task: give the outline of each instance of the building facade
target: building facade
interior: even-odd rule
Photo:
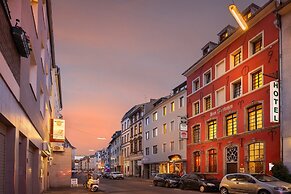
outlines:
[[[123,163],[122,172],[127,176],[133,176],[142,177],[142,163],[143,153],[142,155],[143,149],[142,141],[143,126],[144,126],[143,122],[143,118],[145,114],[152,108],[155,100],[151,99],[150,102],[144,103],[133,107],[126,113],[122,119],[121,124],[122,131],[121,140],[122,141],[121,146],[121,162]]]
[[[274,11],[276,6],[273,0],[260,9],[252,4],[243,13],[249,27],[247,31],[227,27],[219,33],[219,42],[212,47],[206,46],[203,50],[203,57],[183,73],[187,78],[187,104],[188,126],[187,157],[187,172],[208,173],[220,178],[225,174],[235,172],[262,173],[269,173],[269,164],[280,160],[280,126],[277,118],[272,120],[270,116],[277,112],[271,109],[272,88],[278,88],[278,82],[277,77],[279,63],[278,52],[278,42],[279,34],[275,24],[276,18]]]
[[[181,120],[186,120],[186,81],[182,84],[174,89],[171,95],[161,98],[154,103],[154,107],[144,116],[143,147],[143,174],[144,178],[151,178],[158,173],[171,173],[182,174],[186,169],[186,142],[187,136],[183,137],[181,133],[188,133],[185,131],[181,131],[180,129]],[[187,130],[187,126],[183,128]]]
[[[111,145],[110,163],[110,170],[113,171],[121,171],[121,163],[120,159],[121,149],[121,130],[120,130],[118,131],[117,131],[112,135],[111,140],[109,144]]]
[[[51,0],[38,1],[36,0],[18,0],[16,1],[0,1],[0,15],[1,19],[0,24],[1,33],[0,40],[0,145],[0,193],[24,193],[31,194],[44,192],[49,186],[49,160],[51,156],[51,151],[49,143],[50,139],[50,123],[53,108],[56,102],[51,100],[52,90],[52,70],[56,68],[54,52],[54,42],[52,26],[51,5]],[[62,98],[58,98],[58,104]]]

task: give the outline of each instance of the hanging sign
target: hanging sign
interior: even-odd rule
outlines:
[[[279,121],[279,83],[277,81],[274,81],[270,82],[270,122],[274,123],[278,123]]]

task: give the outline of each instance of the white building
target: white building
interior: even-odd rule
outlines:
[[[176,173],[180,174],[186,172],[186,144],[187,132],[186,119],[187,121],[186,112],[186,81],[173,90],[172,95],[160,98],[154,105],[154,108],[145,115],[144,118],[143,145],[143,158],[142,162],[144,167],[143,173],[145,178],[150,178],[158,173]],[[183,122],[181,129],[181,122]]]

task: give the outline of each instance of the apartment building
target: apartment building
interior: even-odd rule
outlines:
[[[0,1],[0,15],[1,19],[0,26],[1,31],[0,42],[0,152],[0,193],[24,193],[31,194],[44,192],[49,186],[49,161],[51,154],[50,143],[50,127],[52,115],[57,117],[62,107],[61,92],[60,82],[53,91],[52,87],[52,80],[55,75],[53,72],[57,67],[55,63],[54,48],[54,40],[52,27],[51,4],[50,0],[18,0],[14,1]],[[57,95],[54,100],[50,97]]]
[[[186,169],[186,151],[187,127],[182,127],[186,125],[187,116],[186,118],[186,81],[173,90],[171,95],[163,97],[158,100],[153,104],[155,106],[144,116],[143,147],[143,157],[142,161],[143,165],[143,174],[144,178],[151,178],[158,173],[173,173],[182,174]]]
[[[110,148],[110,170],[113,171],[121,171],[121,156],[120,158],[121,152],[121,130],[120,130],[118,131],[117,131],[112,135],[110,143],[109,142]]]
[[[121,121],[121,151],[122,172],[127,176],[135,176],[139,177],[142,176],[142,160],[143,156],[142,151],[143,153],[142,137],[143,129],[144,125],[143,120],[144,115],[153,107],[155,100],[151,99],[150,102],[145,103],[136,105],[129,110],[123,117]]]
[[[241,13],[249,26],[246,31],[228,26],[218,33],[219,37],[218,43],[210,42],[202,48],[203,56],[182,74],[187,77],[187,104],[188,126],[187,157],[187,172],[207,173],[220,178],[227,173],[237,172],[258,173],[269,173],[269,164],[280,160],[280,126],[277,107],[274,109],[273,104],[278,105],[273,92],[278,89],[279,46],[278,42],[279,34],[275,23],[276,17],[274,11],[276,6],[275,1],[270,1],[261,8],[252,4]]]

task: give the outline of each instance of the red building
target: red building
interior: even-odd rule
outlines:
[[[278,40],[279,36],[275,21],[277,21],[274,13],[275,3],[271,1],[261,8],[253,4],[242,12],[249,27],[246,31],[229,26],[225,28],[218,34],[219,38],[218,44],[210,42],[203,48],[203,57],[182,74],[187,77],[187,101],[188,131],[187,154],[187,173],[192,172],[208,173],[220,178],[225,174],[233,172],[269,173],[269,164],[280,160],[280,134],[279,123],[270,122],[270,82],[277,80],[279,62],[278,55]]]

